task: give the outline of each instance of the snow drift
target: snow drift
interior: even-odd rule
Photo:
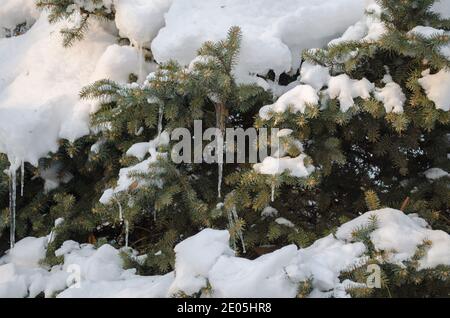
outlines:
[[[428,239],[432,244],[420,261],[420,268],[433,268],[441,264],[450,266],[450,236],[443,231],[431,230],[425,221],[416,215],[406,215],[401,211],[389,209],[368,212],[341,226],[336,233],[318,240],[307,248],[299,249],[293,244],[253,260],[237,257],[230,247],[228,231],[207,229],[179,243],[175,248],[176,256],[175,271],[162,276],[138,276],[133,269],[124,270],[119,250],[107,244],[97,248],[89,244],[79,244],[73,241],[67,241],[54,253],[64,258],[63,264],[49,268],[38,264],[44,258],[47,244],[51,237],[35,238],[29,237],[22,240],[0,260],[0,297],[34,297],[42,293],[46,296],[72,297],[169,297],[183,294],[192,295],[200,292],[209,285],[211,290],[202,296],[219,297],[295,297],[299,282],[311,280],[313,289],[309,297],[349,297],[346,289],[355,283],[340,280],[340,273],[365,261],[367,248],[363,243],[354,240],[352,232],[368,224],[373,215],[377,218],[377,229],[371,233],[370,238],[375,248],[388,253],[388,262],[395,264],[401,264],[413,256],[417,247]],[[136,260],[143,259],[134,252],[130,252]]]

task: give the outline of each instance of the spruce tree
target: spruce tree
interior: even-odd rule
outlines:
[[[82,98],[98,99],[101,105],[99,110],[93,117],[93,125],[109,128],[100,130],[98,137],[103,143],[98,157],[111,145],[124,155],[121,161],[125,165],[131,166],[139,161],[125,155],[130,146],[138,142],[147,141],[161,135],[163,126],[167,133],[178,127],[188,128],[194,136],[193,126],[195,120],[202,120],[203,127],[218,127],[222,131],[227,127],[251,127],[255,115],[259,108],[269,100],[269,94],[255,85],[247,85],[237,84],[233,76],[233,67],[239,51],[241,33],[239,28],[231,28],[227,39],[217,43],[207,42],[198,51],[199,57],[188,68],[172,62],[161,65],[156,73],[150,75],[144,85],[132,84],[123,86],[105,79],[84,89],[81,94]],[[231,217],[230,227],[236,234],[236,240],[242,231],[244,221],[229,210],[224,210],[219,192],[227,193],[228,188],[220,190],[217,185],[221,171],[217,164],[199,163],[185,163],[175,164],[168,157],[161,156],[157,161],[150,164],[148,173],[139,173],[132,176],[137,180],[128,190],[120,193],[107,205],[99,204],[94,208],[97,213],[110,213],[111,222],[122,222],[118,217],[119,213],[123,214],[126,223],[121,242],[128,231],[132,231],[130,243],[132,247],[142,247],[149,251],[148,263],[168,270],[173,259],[172,249],[175,243],[184,237],[197,233],[203,227],[226,227]],[[241,168],[237,164],[224,166],[223,174],[227,176]],[[169,152],[175,141],[170,145],[157,149],[160,153]],[[103,159],[109,160],[106,154]]]
[[[144,263],[138,263],[124,251],[124,257],[143,274],[161,274],[173,269],[175,244],[207,227],[230,230],[234,249],[242,256],[253,258],[291,243],[304,247],[326,234],[332,234],[337,226],[369,210],[390,207],[421,215],[435,229],[450,230],[450,204],[449,177],[429,180],[425,174],[431,167],[449,171],[449,113],[430,99],[421,83],[422,77],[448,70],[450,62],[440,49],[450,42],[449,37],[439,32],[428,37],[410,31],[420,25],[450,32],[450,21],[430,11],[433,0],[396,1],[380,0],[381,14],[369,12],[384,25],[385,32],[374,40],[348,41],[304,52],[302,69],[308,67],[327,72],[328,77],[369,87],[369,94],[345,99],[331,93],[329,80],[316,87],[317,103],[304,103],[301,112],[288,104],[284,112],[259,112],[262,107],[273,102],[270,93],[255,85],[238,84],[232,71],[239,54],[241,35],[239,28],[231,28],[227,38],[216,43],[207,42],[198,50],[198,56],[188,68],[172,61],[164,63],[142,83],[136,83],[136,74],[130,74],[130,82],[124,85],[105,79],[84,88],[79,97],[99,102],[99,109],[92,117],[93,133],[73,143],[62,140],[60,150],[41,161],[38,168],[26,165],[25,180],[27,187],[23,197],[18,198],[17,237],[46,235],[53,227],[56,219],[64,218],[48,251],[48,263],[55,264],[61,261],[54,257],[54,250],[68,239],[98,244],[109,243],[118,247],[126,245],[148,255]],[[289,130],[280,140],[285,157],[296,158],[304,154],[303,164],[310,168],[307,176],[295,177],[288,169],[278,174],[261,174],[253,164],[224,164],[223,169],[215,163],[175,163],[169,158],[175,142],[157,143],[156,153],[148,153],[144,159],[156,156],[145,171],[129,175],[135,181],[125,190],[115,194],[106,205],[98,201],[105,189],[116,187],[119,170],[142,163],[142,159],[126,155],[134,144],[157,140],[181,126],[193,133],[194,120],[202,120],[204,128],[280,128]],[[364,283],[367,265],[380,264],[383,271],[383,288],[377,291],[360,288],[350,291],[356,296],[448,295],[448,267],[442,266],[432,270],[419,270],[417,262],[430,245],[426,240],[405,268],[384,262],[384,251],[375,251],[368,238],[377,225],[374,219],[367,227],[355,231],[353,239],[369,246],[367,262],[341,276]],[[92,0],[92,7],[74,6],[75,1],[39,0],[38,5],[49,9],[51,23],[78,13],[82,23],[63,31],[65,46],[81,39],[91,17],[113,19],[115,10],[104,6],[102,1]],[[0,174],[0,231],[4,237],[9,229],[8,182],[6,174]],[[382,97],[385,87],[400,93],[400,107],[390,107]],[[56,172],[57,186],[46,190],[45,181],[40,178],[48,169]],[[299,297],[306,296],[312,291],[310,281],[304,281],[299,288]],[[8,168],[6,157],[0,155],[0,172]],[[218,192],[218,181],[223,173],[223,187]],[[9,248],[3,243],[1,250]]]
[[[276,176],[261,175],[251,170],[228,180],[238,188],[233,204],[260,212],[267,206],[272,205],[278,212],[298,226],[299,234],[308,229],[315,233],[323,233],[343,220],[347,220],[379,204],[373,201],[373,193],[378,195],[382,205],[400,209],[407,213],[417,213],[426,218],[433,227],[449,231],[449,177],[441,178],[432,182],[426,178],[424,172],[431,168],[449,169],[448,151],[449,113],[437,107],[427,96],[419,81],[424,71],[431,70],[432,74],[447,69],[449,62],[439,49],[450,42],[448,36],[436,35],[430,38],[412,35],[410,31],[416,26],[421,24],[448,31],[448,21],[429,10],[434,1],[379,1],[383,13],[379,18],[387,30],[379,39],[345,42],[322,49],[305,51],[303,68],[307,64],[318,65],[327,70],[333,78],[373,86],[370,96],[353,98],[351,107],[346,106],[347,101],[331,94],[327,83],[321,86],[318,92],[319,97],[317,105],[306,105],[304,111],[273,112],[257,119],[256,126],[278,127],[292,129],[290,145],[300,140],[317,171],[306,179],[296,181],[286,173]],[[393,111],[375,95],[389,85],[400,89],[405,99],[402,111]],[[275,183],[275,202],[271,203],[271,187]],[[299,150],[294,147],[292,156],[296,156]],[[274,229],[275,234],[279,235],[279,230]]]

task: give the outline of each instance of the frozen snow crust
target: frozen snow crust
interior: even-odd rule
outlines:
[[[353,239],[352,232],[368,224],[372,216],[376,215],[377,227],[369,236],[376,250],[388,252],[388,263],[401,264],[413,256],[418,246],[428,239],[432,244],[420,261],[420,268],[433,268],[441,264],[450,266],[450,236],[444,232],[430,229],[425,221],[416,215],[405,215],[401,210],[383,209],[366,213],[340,227],[335,234],[319,239],[309,247],[299,249],[293,244],[253,260],[238,257],[230,247],[228,231],[207,229],[181,242],[175,247],[176,259],[174,271],[162,276],[138,276],[133,269],[124,270],[119,250],[107,244],[97,248],[89,244],[79,244],[73,241],[67,241],[55,252],[56,256],[63,256],[63,264],[49,268],[38,264],[45,256],[47,245],[52,235],[40,238],[28,237],[22,240],[0,260],[0,297],[34,297],[42,293],[47,297],[169,297],[184,294],[190,295],[201,292],[209,283],[211,291],[202,295],[208,297],[296,297],[298,283],[311,279],[313,288],[310,297],[349,297],[346,289],[355,283],[339,280],[340,273],[353,266],[364,263],[367,248],[364,244]],[[137,259],[141,259],[134,251],[123,249]]]

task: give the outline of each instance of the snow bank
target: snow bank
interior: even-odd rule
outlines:
[[[12,30],[19,24],[25,23],[29,26],[33,24],[39,16],[39,12],[35,5],[35,0],[2,0],[0,7],[0,39],[3,29]]]
[[[90,82],[92,82],[106,78],[119,83],[127,83],[129,80],[129,75],[132,74],[137,75],[140,82],[144,81],[147,74],[154,70],[154,66],[143,61],[142,53],[137,48],[130,46],[120,46],[116,44],[108,46],[97,62],[93,74],[91,75]]]
[[[220,0],[174,0],[165,17],[166,26],[162,29],[152,43],[151,48],[155,58],[159,63],[174,59],[187,66],[195,58],[197,49],[207,40],[216,41],[223,39],[231,26],[238,26],[242,28],[243,39],[240,57],[235,72],[237,77],[240,82],[256,81],[254,74],[264,74],[272,68],[276,74],[298,68],[300,64],[300,54],[303,49],[314,47],[321,47],[334,37],[338,35],[363,15],[365,4],[362,0],[285,0],[281,1],[263,0],[230,0],[225,2]]]
[[[47,21],[47,14],[43,13],[39,19],[28,32],[21,36],[10,38],[0,39],[0,106],[0,152],[7,154],[10,161],[16,169],[22,161],[27,161],[36,166],[39,158],[46,156],[49,151],[56,151],[58,147],[58,139],[65,138],[73,141],[89,132],[89,114],[93,109],[93,105],[87,102],[80,101],[78,95],[81,88],[89,83],[97,63],[107,47],[115,41],[114,37],[106,32],[99,24],[91,23],[85,39],[77,42],[70,48],[63,48],[60,31],[65,22],[60,22],[51,26]]]
[[[24,239],[16,244],[15,248],[0,259],[0,297],[35,297],[43,291],[47,297],[55,295],[59,297],[168,297],[184,294],[192,295],[209,286],[209,293],[202,296],[223,297],[295,297],[299,283],[311,279],[313,290],[309,297],[349,297],[345,289],[356,284],[350,281],[339,281],[341,272],[365,262],[367,247],[361,242],[355,242],[352,233],[369,224],[371,217],[375,215],[377,220],[377,229],[371,233],[370,238],[375,248],[389,253],[388,263],[400,264],[413,256],[418,246],[428,239],[432,244],[420,261],[420,268],[433,268],[441,264],[450,266],[450,235],[442,231],[431,230],[423,219],[414,214],[406,216],[401,210],[384,209],[366,213],[340,227],[335,234],[320,239],[307,248],[299,249],[294,245],[287,246],[272,253],[264,255],[254,260],[236,257],[229,246],[229,232],[207,229],[179,243],[175,248],[176,256],[175,271],[162,276],[138,276],[133,269],[124,270],[119,250],[107,244],[95,249],[93,245],[66,241],[55,255],[64,257],[63,263],[50,269],[38,265],[38,261],[44,257],[49,237]]]
[[[175,267],[176,271],[175,279],[170,288],[170,293],[175,294],[181,291],[189,295],[196,293],[202,288],[206,287],[208,274],[213,266],[217,261],[220,256],[225,255],[234,256],[234,252],[229,246],[229,242],[230,236],[228,231],[219,231],[210,229],[206,229],[198,234],[180,243],[175,247],[176,259]]]

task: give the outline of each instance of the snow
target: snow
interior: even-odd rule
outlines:
[[[253,166],[254,170],[261,174],[268,175],[279,175],[287,171],[293,177],[301,178],[309,176],[315,169],[313,166],[305,166],[304,160],[306,159],[306,154],[302,154],[295,158],[285,157],[281,158],[267,157],[260,163],[258,163]]]
[[[441,36],[445,34],[447,32],[444,30],[436,29],[432,27],[426,26],[416,26],[408,33],[413,34],[417,34],[425,38],[431,38],[435,36]]]
[[[337,45],[345,42],[352,41],[357,41],[374,42],[378,40],[385,34],[386,30],[385,26],[380,19],[381,13],[381,8],[378,4],[371,0],[368,0],[369,3],[366,9],[367,14],[359,21],[354,24],[347,29],[342,36],[329,42],[329,45]]]
[[[156,69],[149,63],[143,62],[141,60],[141,53],[137,48],[129,46],[121,46],[114,44],[107,47],[105,51],[97,62],[95,69],[91,77],[90,82],[92,82],[106,78],[116,82],[126,84],[129,80],[129,75],[132,74],[143,77],[137,79],[142,82],[146,79],[142,74],[147,74]],[[140,70],[140,63],[143,63],[143,70]]]
[[[425,175],[427,179],[432,180],[436,180],[445,177],[449,177],[450,175],[449,173],[440,168],[431,168],[424,172]]]
[[[164,15],[168,10],[173,0],[154,0],[150,1],[146,0],[115,0],[114,3],[116,12],[115,17],[115,22],[121,36],[129,39],[136,47],[142,47],[149,44],[156,36],[158,32],[164,25]]]
[[[142,161],[146,156],[149,152],[150,146],[150,142],[140,142],[142,143],[137,143],[133,145],[127,150],[126,155],[135,157],[140,160]]]
[[[222,40],[231,26],[240,26],[243,33],[243,38],[241,50],[235,73],[239,82],[257,82],[256,74],[266,74],[271,68],[278,75],[286,71],[298,68],[301,61],[300,57],[303,49],[314,47],[321,47],[334,37],[342,32],[351,24],[359,20],[364,12],[364,1],[358,0],[287,0],[275,2],[271,0],[229,0],[225,2],[221,0],[174,0],[165,17],[165,26],[160,31],[152,43],[151,48],[157,62],[166,62],[173,59],[187,66],[196,56],[197,49],[207,40],[214,41]]]
[[[328,83],[331,78],[329,73],[329,69],[320,65],[316,65],[308,63],[309,62],[304,62],[301,67],[300,74],[300,81],[305,84],[312,86],[317,92],[323,87],[328,84]]]
[[[340,103],[340,108],[342,112],[346,112],[352,107],[354,106],[354,98],[360,97],[363,99],[370,99],[370,93],[375,89],[375,85],[364,78],[360,80],[351,79],[347,74],[342,74],[331,78],[328,84],[328,92],[331,99],[338,99]]]
[[[40,166],[39,173],[39,177],[44,180],[44,192],[47,193],[59,187],[60,183],[68,183],[73,179],[73,175],[71,173],[62,170],[63,168],[61,163],[55,162],[50,165],[51,166],[45,167]]]
[[[446,32],[445,30],[437,29],[431,27],[425,26],[416,26],[416,27],[412,29],[409,33],[409,35],[418,35],[425,39],[429,39],[437,37],[446,35],[446,36],[450,35],[450,32]],[[450,45],[442,45],[439,49],[439,51],[442,55],[448,59],[450,59]]]
[[[292,222],[286,219],[287,218],[279,217],[281,218],[277,218],[275,221],[277,224],[292,228],[296,227],[295,226]]]
[[[122,192],[126,192],[135,181],[135,179],[130,175],[149,172],[150,165],[158,160],[159,157],[168,155],[165,153],[160,153],[156,150],[159,146],[168,144],[170,138],[168,132],[162,132],[160,136],[157,137],[153,140],[147,143],[141,143],[131,146],[127,153],[127,155],[135,156],[142,159],[147,153],[151,155],[149,158],[132,166],[120,169],[119,174],[119,178],[117,182],[117,187],[106,189],[100,199],[99,202],[103,204],[107,204],[111,203],[115,195]],[[140,181],[136,186],[142,186],[145,181]]]
[[[176,258],[174,271],[162,276],[138,276],[133,269],[124,270],[120,251],[107,243],[97,248],[92,245],[67,240],[55,254],[63,257],[63,263],[50,268],[39,265],[39,260],[44,257],[48,238],[26,238],[18,242],[15,247],[0,259],[0,297],[34,297],[44,292],[45,296],[70,297],[170,297],[180,294],[194,295],[209,284],[211,288],[210,293],[202,296],[223,297],[296,297],[298,283],[311,279],[313,290],[309,297],[349,297],[345,289],[356,284],[352,281],[339,279],[341,272],[365,263],[367,247],[361,242],[354,242],[353,232],[369,223],[372,215],[377,215],[377,229],[369,236],[375,248],[389,253],[388,263],[400,264],[414,255],[416,248],[426,240],[430,240],[432,244],[419,262],[421,268],[433,268],[441,264],[450,265],[450,236],[445,232],[430,229],[426,222],[415,214],[407,215],[400,211],[386,208],[381,210],[368,212],[338,228],[335,236],[330,235],[318,240],[307,248],[299,249],[293,244],[253,260],[235,256],[229,245],[230,236],[228,231],[206,229],[178,244],[175,248]],[[79,273],[79,282],[73,282],[69,277],[74,273]]]
[[[34,23],[39,16],[39,12],[35,5],[35,0],[2,0],[0,7],[0,39],[3,29],[13,30],[16,26],[20,24],[25,23],[30,26]]]
[[[445,111],[450,111],[450,91],[449,87],[450,79],[450,71],[446,69],[441,70],[435,74],[431,74],[429,69],[422,72],[422,78],[418,79],[419,83],[425,91],[429,99],[435,103],[436,108]]]
[[[0,76],[0,152],[7,154],[12,166],[18,168],[23,160],[37,166],[39,158],[46,156],[49,151],[55,152],[58,148],[58,139],[63,138],[73,141],[89,132],[89,114],[93,107],[90,103],[79,100],[78,94],[82,87],[88,83],[99,59],[107,47],[114,41],[114,37],[107,33],[98,23],[91,23],[85,39],[77,42],[71,48],[65,48],[61,45],[62,41],[59,31],[64,25],[64,20],[51,26],[47,21],[47,14],[43,13],[39,19],[28,32],[21,36],[10,38],[0,39],[0,67],[1,71]]]
[[[312,277],[314,288],[323,292],[331,290],[339,283],[338,277],[340,272],[363,261],[363,254],[366,250],[364,244],[358,242],[349,244],[338,240],[331,235],[318,240],[314,244],[307,248],[299,250],[298,256],[296,258],[296,263],[286,268],[288,274],[293,280],[302,281]]]
[[[297,286],[288,280],[286,275],[284,269],[297,254],[297,249],[295,245],[290,245],[270,254],[262,256],[255,260],[249,260],[241,258],[226,256],[220,257],[210,272],[210,284],[214,287],[214,297],[233,298],[254,298],[277,297],[291,297],[295,296]]]
[[[390,75],[386,75],[383,80],[386,85],[382,88],[376,88],[374,93],[375,99],[383,103],[384,106],[387,113],[393,112],[396,113],[403,113],[403,106],[406,101],[406,97],[401,88],[399,84],[395,83]]]
[[[265,106],[260,109],[259,114],[262,119],[269,120],[271,119],[273,113],[282,113],[288,111],[295,113],[298,112],[304,113],[308,105],[314,106],[318,104],[319,98],[314,88],[308,85],[298,85],[280,97],[274,104]]]
[[[34,237],[26,237],[20,241],[9,251],[8,256],[8,260],[18,266],[30,267],[34,267],[38,265],[40,260],[42,260],[45,256],[47,241],[47,237],[36,238]]]
[[[170,293],[175,294],[180,291],[184,292],[188,295],[192,295],[201,289],[206,286],[208,274],[214,264],[221,255],[227,255],[234,256],[234,252],[229,246],[229,242],[230,236],[228,231],[219,231],[210,229],[206,229],[192,237],[189,238],[175,246],[174,250],[176,254],[176,272],[175,279],[170,288]]]
[[[270,206],[265,207],[261,213],[261,215],[263,218],[272,217],[276,217],[278,215],[278,211],[274,208]]]
[[[432,11],[433,11],[442,15],[442,17],[446,18],[450,18],[450,0],[441,0],[435,2],[432,7]]]
[[[352,241],[352,234],[354,230],[368,224],[371,216],[376,216],[378,228],[370,235],[371,240],[377,250],[391,251],[391,261],[394,263],[399,263],[408,259],[414,255],[417,246],[421,244],[426,240],[432,241],[432,245],[424,258],[420,260],[420,268],[433,268],[439,264],[450,265],[450,235],[442,231],[435,230],[431,230],[425,227],[423,222],[418,222],[416,215],[412,219],[400,211],[392,209],[383,209],[381,210],[369,212],[341,226],[336,233],[336,237],[341,240],[349,242]]]

